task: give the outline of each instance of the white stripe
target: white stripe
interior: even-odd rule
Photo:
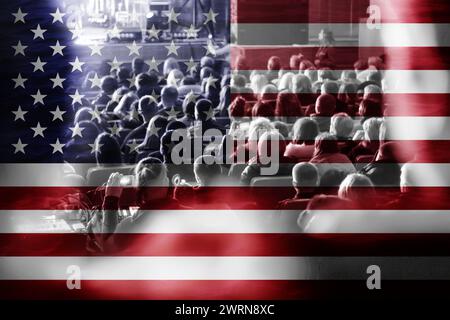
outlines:
[[[63,166],[60,164],[0,164],[0,187],[58,187],[73,186],[70,182],[64,179],[62,173]],[[415,169],[423,174],[423,178],[420,182],[420,186],[427,187],[450,187],[450,163],[414,163],[410,165]],[[262,182],[258,186],[276,187],[285,186],[287,187],[292,185],[290,179],[286,177],[263,177]],[[404,125],[403,130],[400,134],[405,135],[404,140],[407,134],[416,134],[413,139],[421,140],[422,136],[415,132],[416,128],[412,125],[415,122],[407,122],[413,120],[404,118],[403,120],[399,119],[399,124]],[[218,181],[215,186],[227,187],[228,186],[236,186],[236,183],[230,182],[227,178],[223,181]],[[431,121],[429,130],[437,131],[436,128],[441,128],[436,124],[432,128],[433,121]],[[318,164],[318,167],[333,167],[334,164]],[[443,132],[442,134],[450,136],[450,132]],[[444,138],[449,137],[437,136],[433,139]],[[24,194],[24,197],[28,195]]]
[[[384,92],[391,94],[431,94],[429,93],[445,94],[450,93],[450,70],[387,70],[382,73],[384,73],[384,79],[385,83]],[[238,88],[233,88],[232,94],[233,93],[249,92]],[[235,73],[248,76],[249,71],[232,71]],[[274,77],[278,77],[278,70],[274,72]],[[269,72],[261,69],[260,71],[266,74]],[[335,74],[339,74],[342,70],[337,70]]]
[[[148,216],[127,233],[190,234],[232,234],[255,233],[259,234],[288,233],[450,233],[450,210],[316,210],[303,214],[300,220],[301,228],[296,224],[300,214],[299,210],[207,210],[203,211],[183,210],[158,210],[148,211],[141,212]],[[0,233],[12,234],[17,233],[46,233],[70,233],[74,232],[63,219],[64,212],[47,211],[43,210],[13,211],[1,210],[0,216],[4,222],[0,226]]]
[[[446,36],[450,28],[450,24],[410,23],[382,23],[380,29],[376,29],[370,30],[365,23],[359,24],[338,23],[330,24],[319,24],[259,23],[231,23],[231,30],[238,30],[238,40],[240,45],[255,44],[264,44],[268,45],[282,42],[283,37],[285,37],[287,44],[295,44],[290,41],[295,33],[300,34],[301,31],[310,28],[319,30],[323,28],[327,28],[331,30],[350,30],[351,26],[355,30],[360,30],[360,38],[362,42],[355,43],[354,46],[367,47],[425,47],[450,46],[450,38]],[[335,46],[349,46],[348,42],[341,42],[337,41]]]
[[[81,280],[334,280],[350,280],[367,279],[367,267],[371,265],[377,265],[381,267],[383,280],[439,280],[450,279],[450,258],[446,257],[1,257],[0,262],[2,269],[0,280],[65,280],[69,278],[68,267],[74,265],[79,267],[81,271]]]

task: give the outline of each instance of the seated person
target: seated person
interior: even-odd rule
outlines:
[[[301,106],[308,106],[314,103],[315,102],[315,98],[316,96],[313,91],[311,82],[309,78],[304,75],[300,74],[292,76],[292,92],[296,95]]]
[[[94,99],[92,103],[94,106],[97,105],[102,105],[106,106],[110,101],[112,95],[118,87],[118,85],[117,81],[114,77],[110,76],[107,76],[102,78],[101,83],[101,91],[99,95]]]
[[[318,123],[321,132],[327,132],[330,127],[330,120],[335,112],[336,106],[336,100],[334,96],[327,94],[321,94],[317,99],[315,106],[315,113],[311,114],[311,118]]]
[[[321,175],[331,168],[337,169],[342,171],[348,174],[357,172],[352,163],[346,155],[340,153],[336,137],[328,133],[322,133],[316,137],[315,144],[315,149],[313,157],[309,162],[316,164],[320,174]]]
[[[355,174],[349,174],[342,182],[339,188],[338,195],[340,198],[348,200],[352,203],[352,207],[357,208],[369,208],[373,207],[373,204],[377,202],[375,190],[373,184],[370,179],[366,176],[361,174],[353,173]]]
[[[347,175],[346,173],[340,170],[332,168],[330,168],[324,173],[320,176],[319,186],[320,192],[321,193],[327,195],[337,195],[338,193],[339,187],[340,185]]]
[[[351,135],[353,131],[354,125],[353,120],[345,113],[336,113],[338,114],[334,114],[331,118],[330,127],[330,131],[329,129],[330,134],[335,135],[338,140],[341,141],[346,141],[352,139]]]
[[[353,162],[357,162],[358,157],[364,155],[375,155],[380,145],[379,140],[379,131],[381,123],[383,122],[381,118],[371,118],[363,123],[363,129],[364,137],[362,141],[351,150],[348,154],[349,159]],[[353,139],[358,139],[357,134]]]
[[[279,208],[287,210],[296,209],[305,209],[309,199],[313,197],[317,193],[317,189],[319,182],[319,174],[317,168],[312,164],[305,162],[296,164],[293,168],[292,173],[293,180],[292,182],[294,188],[296,192],[295,196],[291,199],[284,200],[279,203]]]
[[[169,120],[178,118],[183,116],[182,103],[178,99],[179,96],[177,88],[173,86],[165,86],[161,92],[161,101],[158,106],[159,110],[157,114],[165,117]]]
[[[293,140],[286,148],[285,156],[292,159],[296,162],[303,161],[309,161],[312,157],[314,153],[314,143],[316,138],[319,133],[319,129],[318,125],[315,121],[308,118],[301,118],[296,121],[293,127]]]
[[[218,124],[215,118],[215,113],[213,105],[211,101],[206,99],[201,99],[196,102],[195,109],[195,119],[196,121],[193,130],[196,134],[200,132],[198,129],[201,129],[201,134],[202,136],[207,130],[214,129],[220,130],[222,133],[226,130]]]
[[[275,115],[278,120],[288,123],[294,123],[298,118],[303,117],[304,114],[299,101],[296,95],[288,93],[280,93],[277,98],[275,110]]]
[[[166,130],[168,124],[168,120],[164,117],[156,115],[149,122],[145,138],[142,144],[137,147],[136,150],[137,154],[136,157],[141,159],[146,157],[153,152],[160,150],[160,140]]]
[[[154,72],[149,72],[151,73],[142,73],[137,76],[135,80],[136,93],[139,98],[140,98],[147,95],[160,94],[161,89],[159,83],[158,74]]]
[[[157,159],[151,158],[145,158],[136,165],[134,177],[134,185],[136,196],[136,201],[138,208],[135,213],[122,219],[122,210],[119,209],[119,204],[122,194],[123,186],[121,183],[123,176],[119,173],[114,173],[110,176],[106,185],[105,196],[102,207],[103,210],[96,213],[90,221],[87,230],[90,235],[91,247],[96,246],[100,252],[119,252],[125,250],[135,250],[139,245],[142,249],[142,242],[133,237],[125,237],[119,235],[129,233],[138,233],[146,229],[152,224],[157,223],[157,217],[153,214],[152,210],[178,210],[182,208],[172,196],[169,186],[169,180],[167,176],[167,167]]]
[[[262,135],[258,142],[258,149],[257,156],[251,159],[250,160],[241,175],[241,185],[250,185],[253,178],[255,178],[263,175],[278,176],[289,175],[291,174],[292,166],[289,159],[285,158],[284,155],[286,147],[286,143],[283,137],[277,131],[267,132]],[[263,169],[272,168],[276,172],[264,173]],[[273,149],[275,149],[275,154],[273,150]]]

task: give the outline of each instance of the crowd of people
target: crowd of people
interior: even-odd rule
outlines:
[[[302,210],[332,202],[348,208],[407,206],[415,196],[413,186],[418,184],[419,175],[410,163],[414,157],[389,138],[390,129],[384,118],[389,109],[383,99],[383,57],[372,57],[365,61],[356,61],[354,70],[338,71],[333,69],[334,61],[323,50],[310,60],[300,53],[285,61],[275,56],[268,58],[267,70],[249,70],[247,65],[250,58],[244,53],[233,61],[232,69],[228,62],[207,56],[203,57],[196,68],[184,70],[180,61],[170,57],[165,60],[162,73],[147,69],[143,59],[135,58],[129,68],[123,66],[113,71],[105,60],[95,73],[102,76],[101,89],[96,95],[77,106],[73,127],[81,129],[82,135],[73,135],[65,150],[65,160],[69,163],[93,163],[92,167],[83,172],[72,171],[71,176],[81,183],[104,186],[101,198],[104,207],[118,209],[122,186],[135,186],[137,191],[131,203],[141,207],[226,208],[273,208]],[[202,151],[200,156],[191,155],[188,162],[181,165],[173,163],[172,153],[179,140],[172,139],[177,131],[185,138],[193,140],[200,138]],[[277,155],[270,157],[269,162],[277,162],[277,171],[266,176],[263,169],[274,164],[263,161],[264,155],[270,154],[269,145],[277,144]],[[118,216],[109,220],[103,218],[102,223],[112,232],[135,221],[122,224]],[[248,186],[245,199],[241,196],[243,188],[221,188],[221,186]],[[218,134],[207,139],[201,136],[213,128]],[[88,73],[83,86],[89,88],[93,73]],[[266,186],[258,189],[256,180],[266,178]],[[284,188],[272,187],[280,181],[290,181]],[[123,181],[128,172],[135,177],[126,185]]]

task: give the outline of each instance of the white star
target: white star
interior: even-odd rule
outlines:
[[[197,64],[194,60],[192,56],[188,62],[184,62],[184,63],[187,67],[187,72],[189,73],[195,71],[197,71]]]
[[[84,62],[80,62],[79,58],[77,56],[74,62],[68,62],[73,66],[72,71],[73,72],[77,70],[81,72],[83,72],[82,67],[85,63]]]
[[[138,46],[136,43],[136,41],[132,41],[134,42],[130,45],[126,47],[130,50],[129,56],[136,55],[138,55],[139,57],[140,53],[139,51],[142,47],[143,46]]]
[[[78,136],[82,138],[83,137],[82,135],[82,131],[86,128],[82,128],[79,126],[79,122],[78,124],[77,122],[73,128],[69,128],[72,132],[72,136],[70,137],[75,138],[73,137]]]
[[[165,46],[168,51],[167,57],[168,56],[171,54],[178,55],[178,54],[177,50],[181,47],[180,46],[176,46],[173,40],[172,41],[170,45],[171,46]]]
[[[61,152],[59,153],[63,154],[63,150],[61,149],[66,145],[61,143],[60,142],[58,138],[57,138],[55,143],[49,145],[53,147],[53,153],[51,154],[55,154],[57,152]]]
[[[110,133],[113,135],[120,136],[120,131],[122,131],[122,128],[119,127],[117,123],[118,122],[114,122],[113,127],[110,128]]]
[[[56,13],[50,13],[50,14],[53,18],[52,24],[59,22],[64,23],[63,18],[66,14],[67,13],[61,13],[58,7],[55,12]]]
[[[211,76],[207,78],[207,82],[206,87],[207,88],[211,86],[215,88],[217,88],[216,86],[216,82],[219,80],[217,79],[212,76]]]
[[[67,79],[63,78],[62,79],[59,75],[59,73],[58,72],[56,76],[57,77],[49,79],[53,82],[53,88],[60,87],[60,88],[64,88],[63,86],[63,82]]]
[[[15,121],[16,121],[20,119],[21,120],[25,121],[24,115],[29,112],[27,111],[22,111],[21,106],[19,106],[17,110],[18,111],[12,111],[12,112],[15,116],[14,122]]]
[[[102,56],[102,52],[100,51],[105,47],[97,44],[95,44],[88,47],[91,49],[91,54],[89,55],[93,56],[97,54],[97,55]]]
[[[20,22],[25,23],[25,19],[24,18],[29,14],[27,13],[22,12],[21,8],[19,8],[17,12],[18,13],[13,13],[11,14],[15,17],[14,24],[18,22]]]
[[[169,13],[168,15],[166,14],[168,18],[169,18],[169,23],[173,21],[176,23],[178,23],[178,17],[180,14],[181,13],[176,13],[174,9],[172,8]]]
[[[158,132],[162,129],[160,127],[152,126],[151,125],[149,129],[147,129],[147,135],[149,135],[149,137],[154,136],[152,135],[158,136]]]
[[[216,21],[216,17],[220,14],[214,13],[214,12],[211,7],[208,13],[203,13],[204,17],[205,15],[207,19],[206,20],[204,23],[205,25],[209,23],[209,22],[213,22],[215,25]]]
[[[34,72],[39,71],[44,72],[44,65],[48,64],[46,63],[48,62],[42,62],[39,56],[36,61],[37,62],[31,62],[31,63],[34,67],[33,73]]]
[[[136,139],[135,139],[131,142],[130,142],[127,144],[130,149],[130,153],[136,152],[138,147],[140,146],[140,143],[137,143]]]
[[[43,39],[44,41],[44,33],[48,30],[46,29],[41,29],[40,24],[38,24],[36,29],[31,29],[31,30],[34,34],[33,40],[39,38]]]
[[[77,38],[81,35],[83,31],[81,27],[77,24],[75,28],[76,29],[69,30],[72,34],[72,40],[73,40]]]
[[[214,119],[215,113],[213,108],[211,108],[207,111],[202,112],[205,114],[206,114],[206,121],[211,120],[209,119]]]
[[[110,31],[111,37],[112,38],[120,38],[120,35],[121,31],[117,26],[116,24],[113,29]]]
[[[132,120],[136,120],[138,121],[140,120],[139,113],[136,109],[136,108],[133,107],[129,112],[129,115]]]
[[[135,88],[136,86],[135,87],[136,75],[134,74],[132,74],[132,77],[127,79],[128,83],[129,81],[130,89],[132,88]]]
[[[153,24],[152,27],[152,28],[148,30],[148,35],[150,39],[156,38],[154,39],[159,39],[159,33],[162,31],[158,29],[157,30]]]
[[[108,62],[108,63],[111,67],[111,71],[118,70],[120,67],[122,63],[117,60],[117,56],[116,58],[115,56],[112,62]]]
[[[204,46],[202,47],[206,49],[206,54],[204,55],[209,55],[209,54],[213,56],[216,56],[216,50],[214,46],[214,45],[211,40],[208,40],[206,46]]]
[[[44,136],[43,132],[48,128],[44,127],[41,127],[40,123],[38,122],[36,127],[31,127],[31,130],[35,131],[34,132],[33,138],[37,136],[45,137]]]
[[[71,96],[69,97],[73,99],[72,104],[73,105],[77,103],[82,104],[82,100],[84,97],[84,95],[79,94],[79,91],[77,90],[76,89],[75,94],[71,95],[68,96]]]
[[[63,116],[64,113],[66,113],[66,111],[61,111],[59,107],[60,106],[57,106],[55,111],[51,111],[49,112],[53,114],[53,118],[52,121],[54,121],[59,120],[64,121]]]
[[[12,144],[15,149],[14,155],[15,154],[19,152],[23,153],[24,154],[25,154],[25,150],[23,149],[29,144],[24,144],[22,143],[20,138],[19,137],[17,144]]]
[[[198,32],[202,29],[196,29],[194,25],[192,23],[188,29],[186,29],[187,36],[188,40],[190,38],[194,38],[195,40],[198,36]]]
[[[191,90],[186,96],[186,98],[189,104],[190,103],[196,103],[198,96],[196,95],[195,94],[193,90]]]
[[[25,49],[29,46],[26,46],[22,45],[21,41],[18,41],[18,44],[16,46],[12,46],[13,49],[15,49],[14,57],[15,56],[19,54],[23,55],[24,57],[25,55],[25,51],[24,53]]]
[[[179,113],[179,112],[174,109],[174,105],[173,107],[172,105],[171,110],[166,112],[168,115],[168,120],[170,121],[172,119],[176,119]]]
[[[91,154],[97,153],[95,152],[101,153],[100,151],[101,147],[105,144],[97,144],[93,143],[95,144],[88,144],[90,148],[91,146],[92,151],[91,149]]]
[[[155,71],[159,72],[159,65],[162,63],[158,63],[155,58],[156,57],[152,57],[152,60],[148,62],[145,63],[149,66],[149,71],[155,70]]]
[[[32,96],[34,100],[33,105],[35,105],[39,103],[43,104],[44,106],[44,98],[48,95],[45,95],[41,94],[40,90],[37,90],[37,93],[35,95],[31,95],[31,98]]]
[[[64,56],[64,55],[62,50],[67,47],[65,46],[61,46],[59,42],[60,41],[56,41],[56,44],[53,46],[51,46],[49,47],[53,49],[53,53],[52,56],[56,56],[54,55],[59,54],[62,56]]]
[[[20,87],[25,88],[25,82],[29,79],[25,78],[22,78],[21,74],[19,73],[18,77],[16,78],[14,78],[11,80],[15,82],[15,84],[14,88]]]
[[[157,102],[159,100],[160,96],[161,95],[159,95],[154,91],[156,90],[153,90],[151,95]]]
[[[91,115],[91,121],[97,120],[97,122],[101,122],[101,118],[100,113],[98,109],[98,106],[95,106],[94,109],[89,111],[89,112]]]
[[[101,88],[101,78],[97,76],[99,75],[96,72],[94,76],[94,77],[90,79],[88,79],[91,83],[91,89],[96,87]]]

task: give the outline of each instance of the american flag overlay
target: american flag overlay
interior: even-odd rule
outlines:
[[[447,295],[450,281],[450,1],[444,0],[86,0],[13,0],[0,3],[1,62],[0,153],[0,299],[232,300],[285,300],[354,297],[358,298]]]

